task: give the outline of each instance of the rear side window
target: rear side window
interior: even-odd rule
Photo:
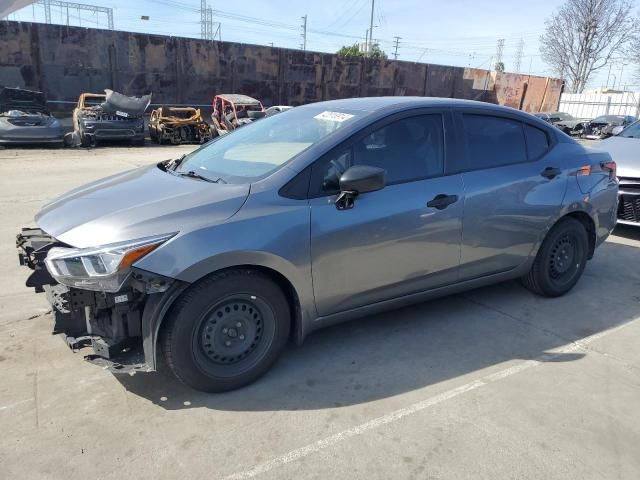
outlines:
[[[546,133],[541,129],[525,124],[525,131],[527,146],[527,150],[529,159],[536,159],[545,154],[549,147],[549,141]]]
[[[464,133],[467,149],[468,163],[468,170],[484,169],[509,165],[527,161],[527,152],[523,128],[521,122],[505,118],[485,115],[464,114]]]

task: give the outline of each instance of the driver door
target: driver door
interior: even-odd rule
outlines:
[[[319,315],[324,316],[453,283],[457,280],[460,257],[464,192],[460,175],[445,176],[445,117],[448,123],[448,114],[430,111],[423,114],[409,113],[379,122],[332,151],[313,165],[310,193],[311,225],[311,256],[314,294]],[[338,210],[335,205],[340,174],[352,165],[366,165],[383,168],[386,172],[386,186],[381,190],[357,195],[352,209]],[[428,206],[439,195],[448,197],[451,202],[445,206]]]

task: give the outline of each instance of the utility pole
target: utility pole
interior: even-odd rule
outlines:
[[[395,42],[394,47],[394,60],[397,60],[398,56],[398,52],[399,42],[401,38],[402,37],[396,36],[394,38]]]
[[[609,66],[608,76],[607,79],[606,88],[610,87],[609,86],[609,82],[611,74],[612,64],[613,66],[612,61]]]
[[[518,43],[514,59],[514,69],[515,73],[520,73],[522,57],[523,57],[524,47],[524,41],[525,40],[521,39]]]
[[[369,56],[372,50],[373,32],[374,10],[375,4],[375,0],[371,0],[371,14],[370,18],[369,37],[369,41],[368,46],[366,50],[366,56]]]
[[[303,39],[303,42],[301,46],[303,51],[306,51],[307,37],[307,14],[306,14],[300,18],[303,20],[302,26],[301,24],[302,31],[301,35]]]
[[[626,63],[622,63],[620,71],[618,86],[619,89],[622,84],[622,77],[624,68],[627,64]],[[615,86],[614,87],[615,89]]]

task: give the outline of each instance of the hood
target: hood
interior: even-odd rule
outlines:
[[[559,125],[566,126],[572,128],[579,124],[585,123],[587,121],[583,120],[561,120],[554,122],[554,125]]]
[[[107,89],[105,89],[106,100],[101,105],[102,111],[107,114],[110,113],[123,112],[130,116],[136,117],[142,116],[149,105],[151,100],[151,94],[146,95],[139,97],[135,97],[127,96],[117,92]]]
[[[640,178],[640,139],[614,136],[600,142],[594,147],[600,150],[604,150],[608,152],[617,165],[617,175],[620,177]]]
[[[6,112],[12,110],[27,112],[39,111],[46,112],[46,102],[44,94],[40,92],[16,88],[0,87],[0,113]]]
[[[36,223],[43,230],[60,241],[72,246],[82,248],[102,245],[156,235],[193,230],[203,226],[225,221],[240,209],[249,193],[250,186],[212,183],[190,178],[176,176],[152,165],[105,178],[68,192],[45,206],[36,216]]]

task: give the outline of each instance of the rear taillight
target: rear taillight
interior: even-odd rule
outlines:
[[[601,165],[602,170],[609,173],[609,178],[612,179],[616,177],[617,167],[617,165],[615,161],[609,161],[607,162],[602,162]]]

